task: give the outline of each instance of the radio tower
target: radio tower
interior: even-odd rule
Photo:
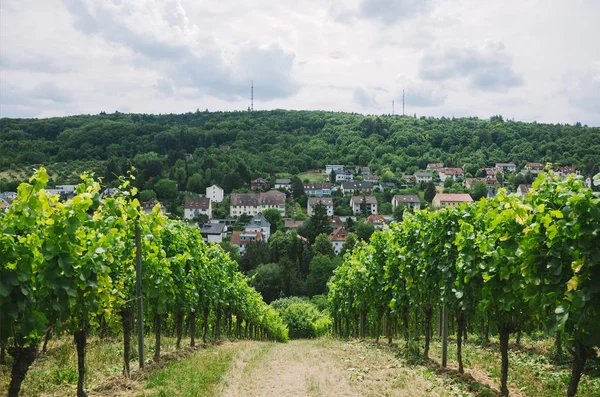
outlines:
[[[250,110],[253,111],[253,79],[251,82],[251,105]]]
[[[392,100],[392,117],[395,113],[394,106],[394,100]]]
[[[402,109],[403,107],[402,111],[403,109],[402,113],[403,117],[405,115],[405,111],[404,106],[405,108],[405,101],[404,90],[403,88],[402,104]]]

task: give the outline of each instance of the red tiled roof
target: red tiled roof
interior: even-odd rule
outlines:
[[[330,240],[333,241],[345,241],[346,237],[348,233],[345,229],[344,227],[337,227],[329,236]]]
[[[242,245],[247,244],[251,242],[260,241],[262,240],[262,232],[248,231],[233,231],[232,234],[231,239],[231,243],[237,245]],[[255,240],[252,240],[242,239],[242,235],[256,235]]]
[[[469,194],[459,193],[439,193],[434,197],[434,201],[436,198],[441,202],[471,202],[473,201],[470,195]]]

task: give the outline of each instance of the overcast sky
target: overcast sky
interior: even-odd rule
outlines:
[[[496,113],[515,120],[600,125],[600,0],[343,0],[286,0],[270,1],[212,0],[0,0],[0,117],[42,117],[101,112],[180,113],[197,110],[246,110],[250,104],[250,80],[254,80],[254,109],[315,109],[376,114],[391,113],[394,99],[396,113],[402,113],[402,89],[405,93],[405,113],[429,116],[477,116],[485,119]]]

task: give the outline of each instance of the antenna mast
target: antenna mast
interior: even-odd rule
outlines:
[[[251,82],[251,111],[253,111],[254,110],[253,105],[253,79]]]
[[[404,90],[403,88],[402,103],[402,114],[404,117],[405,113],[405,101]]]
[[[394,104],[394,100],[392,100],[392,115],[396,114],[395,113]]]

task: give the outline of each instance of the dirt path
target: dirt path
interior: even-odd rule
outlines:
[[[321,339],[293,341],[286,344],[275,344],[253,343],[239,353],[223,383],[222,395],[227,397],[242,396],[341,396],[448,396],[456,394],[451,386],[441,383],[430,373],[421,369],[405,367],[389,352],[355,343],[349,343],[333,340]]]

